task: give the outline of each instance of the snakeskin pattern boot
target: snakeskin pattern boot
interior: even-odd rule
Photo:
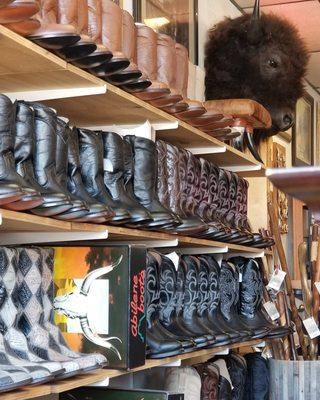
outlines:
[[[44,351],[44,358],[50,360],[55,360],[60,361],[65,369],[71,373],[76,372],[78,368],[83,372],[94,370],[99,368],[101,364],[106,365],[107,361],[105,357],[99,354],[95,355],[80,354],[75,352],[70,349],[64,340],[59,328],[54,324],[53,297],[53,257],[54,253],[53,249],[46,248],[18,248],[19,256],[17,277],[18,284],[25,287],[29,286],[32,280],[37,282],[37,286],[33,283],[37,290],[37,300],[40,306],[37,310],[25,307],[21,316],[24,320],[24,331],[30,344],[36,353],[42,354]],[[25,328],[29,325],[29,329]]]
[[[12,248],[0,247],[0,334],[0,369],[9,370],[14,367],[20,368],[31,376],[33,383],[43,383],[51,380],[57,375],[64,373],[64,369],[60,363],[56,362],[48,362],[34,354],[21,330],[18,321],[19,313],[22,307],[26,304],[28,293],[31,293],[31,289],[24,286],[22,291],[18,291],[18,286],[16,282],[17,258],[18,254],[16,250]]]

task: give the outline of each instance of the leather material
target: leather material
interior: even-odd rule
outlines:
[[[158,168],[157,163],[157,152],[155,143],[151,140],[140,137],[136,137],[128,134],[124,139],[131,145],[134,161],[133,190],[136,198],[142,206],[148,209],[154,221],[148,225],[154,227],[173,223],[174,219],[170,211],[163,207],[158,198],[156,189],[157,181],[157,172]]]
[[[104,204],[97,201],[92,197],[90,196],[85,187],[82,179],[80,162],[78,133],[77,129],[74,128],[68,132],[68,157],[67,180],[67,185],[69,192],[86,203],[89,210],[87,215],[82,218],[77,218],[77,222],[84,222],[89,221],[99,223],[105,222],[111,219],[115,214],[113,210]]]
[[[163,331],[159,331],[159,322],[158,318],[159,308],[159,273],[156,259],[149,253],[147,255],[146,282],[146,312],[147,334],[147,355],[151,358],[160,358],[176,354],[180,354],[182,351],[182,344],[178,341],[166,335],[162,335]]]
[[[36,0],[17,0],[12,3],[6,6],[7,7],[0,8],[0,23],[5,24],[19,22],[26,20],[34,16],[39,10],[39,5]]]
[[[218,399],[221,400],[232,400],[232,388],[230,382],[225,378],[221,375],[220,374],[219,381],[219,394]]]
[[[244,393],[243,400],[269,400],[269,372],[268,361],[262,357],[260,353],[251,353],[244,356],[247,363],[247,377],[245,385],[245,389]]]
[[[115,224],[127,222],[130,218],[129,213],[123,208],[116,205],[104,184],[103,177],[103,143],[101,133],[88,130],[89,129],[78,129],[79,149],[81,168],[81,173],[85,187],[89,194],[98,201],[109,207],[115,212],[115,216],[112,218],[111,222]]]
[[[185,400],[196,400],[201,398],[201,379],[198,373],[195,368],[189,367],[167,367],[164,368],[165,372],[163,387],[163,389],[169,392],[174,393],[179,393],[183,394]]]
[[[70,199],[64,192],[57,179],[56,172],[56,156],[57,140],[56,136],[57,122],[57,118],[55,112],[51,109],[39,103],[28,103],[34,110],[34,114],[35,118],[34,122],[35,142],[35,150],[33,159],[34,173],[37,183],[46,190],[50,191],[50,201],[46,202],[41,206],[36,208],[31,212],[42,215],[48,215],[48,207],[57,205],[61,206],[60,212],[64,212],[70,209],[72,206]]]
[[[183,318],[185,326],[190,330],[198,335],[204,335],[208,340],[208,345],[213,345],[216,341],[215,337],[212,331],[203,324],[198,316],[197,311],[200,301],[199,278],[196,264],[196,260],[191,256],[182,256],[182,266],[186,269],[185,282],[185,295],[183,311]]]
[[[26,37],[32,34],[37,31],[40,27],[41,26],[39,21],[31,18],[26,20],[18,22],[13,23],[1,24],[5,27],[20,35],[21,36]]]
[[[229,374],[230,375],[233,387],[232,390],[232,400],[242,400],[244,396],[245,387],[247,372],[247,368],[245,358],[238,354],[231,353],[228,357],[225,358]]]
[[[207,363],[198,364],[194,365],[199,374],[201,378],[201,400],[218,400],[219,390],[219,368],[213,364]]]
[[[146,208],[140,205],[138,201],[133,197],[132,197],[126,192],[124,178],[124,171],[125,167],[124,162],[124,149],[123,140],[120,135],[113,132],[104,132],[102,136],[103,140],[104,174],[104,184],[109,191],[117,207],[125,208],[130,215],[130,221],[127,222],[131,224],[139,223],[139,224],[152,221],[151,215]]]

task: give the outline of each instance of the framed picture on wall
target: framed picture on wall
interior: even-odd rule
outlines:
[[[318,166],[320,166],[320,102],[317,102],[316,105],[316,124],[315,141],[315,145],[314,164]]]
[[[303,97],[298,100],[296,107],[296,120],[293,131],[292,161],[293,166],[309,166],[313,164],[313,145],[314,131],[313,127],[314,115],[314,100],[309,94],[305,94]]]

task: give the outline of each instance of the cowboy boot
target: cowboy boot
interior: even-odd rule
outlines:
[[[79,148],[78,132],[77,128],[74,128],[68,132],[68,160],[67,183],[67,188],[72,195],[84,201],[88,208],[88,212],[85,216],[76,219],[77,222],[85,222],[102,223],[110,220],[114,215],[113,209],[97,201],[89,195],[84,185],[80,171],[81,169],[80,163]]]
[[[197,268],[196,261],[193,256],[183,256],[181,260],[182,265],[186,269],[185,282],[185,295],[183,311],[183,318],[184,324],[189,330],[193,332],[197,335],[206,337],[208,341],[208,346],[213,345],[217,342],[213,333],[209,328],[205,326],[199,318],[197,312],[197,308],[200,301],[199,280]]]
[[[130,219],[127,223],[131,225],[142,224],[152,221],[151,215],[146,208],[140,205],[138,201],[133,197],[132,197],[126,192],[124,182],[124,148],[123,144],[124,142],[120,135],[113,132],[103,132],[102,136],[103,140],[104,160],[104,183],[117,207],[125,208],[130,215]]]
[[[31,40],[42,47],[51,50],[56,50],[66,46],[73,45],[80,40],[80,36],[77,32],[73,25],[67,25],[58,23],[57,18],[58,8],[58,4],[56,0],[37,0],[40,6],[40,10],[35,19],[40,22],[40,28],[26,36]]]
[[[245,387],[247,372],[247,367],[245,358],[240,355],[241,354],[231,353],[225,359],[230,377],[233,385],[232,392],[232,400],[242,400],[244,395]]]
[[[189,366],[185,367],[170,367],[164,368],[165,370],[163,389],[169,392],[176,393],[181,393],[186,400],[199,400],[201,395],[201,379],[196,369],[192,367]]]
[[[259,353],[250,353],[245,355],[247,366],[247,380],[246,378],[243,400],[269,400],[269,364],[267,360]]]
[[[223,317],[220,310],[220,301],[221,294],[219,282],[220,273],[220,269],[219,265],[213,256],[209,255],[202,255],[200,260],[205,260],[208,271],[209,298],[208,305],[208,312],[207,317],[211,325],[216,330],[220,331],[224,334],[228,335],[232,343],[235,343],[241,340],[241,334],[229,327]]]
[[[16,117],[16,121],[14,154],[16,167],[16,170],[20,176],[24,179],[28,186],[34,189],[41,194],[42,200],[42,204],[37,209],[37,213],[41,207],[43,215],[50,216],[55,215],[66,209],[66,205],[67,199],[63,193],[54,191],[53,189],[59,189],[48,184],[44,187],[40,185],[35,178],[34,165],[35,155],[36,151],[35,142],[36,129],[35,124],[35,113],[32,106],[22,101],[17,101]],[[44,130],[44,119],[37,122],[37,129],[41,131]]]
[[[80,162],[81,168],[81,174],[85,187],[89,194],[91,196],[96,200],[111,208],[115,214],[109,222],[113,224],[122,224],[127,222],[130,218],[129,213],[123,207],[118,207],[112,199],[110,194],[104,184],[103,177],[103,143],[101,133],[79,128],[78,130]]]
[[[69,197],[73,207],[65,212],[55,216],[56,219],[67,220],[72,220],[78,218],[84,217],[87,215],[88,211],[87,205],[80,199],[77,198],[68,191],[67,186],[67,179],[68,157],[68,144],[70,129],[67,123],[61,118],[57,118],[56,141],[56,177],[59,184],[63,192],[68,197]]]
[[[30,375],[18,367],[10,366],[9,365],[7,370],[1,368],[0,364],[0,393],[7,392],[12,390],[17,389],[32,383],[32,379]]]
[[[122,50],[124,55],[130,62],[129,66],[123,70],[110,75],[107,79],[109,82],[115,85],[124,85],[128,83],[135,83],[142,77],[142,73],[134,61],[136,49],[136,28],[134,20],[130,13],[125,10],[121,10],[122,14]],[[150,81],[145,80],[144,87],[146,88],[151,85]],[[138,85],[142,84],[143,80],[140,81]]]
[[[1,263],[2,267],[0,273],[0,291],[1,307],[0,314],[1,324],[0,347],[1,360],[0,362],[1,368],[5,368],[10,364],[22,369],[31,375],[32,379],[32,383],[43,383],[53,379],[55,376],[64,374],[65,370],[59,362],[48,362],[33,352],[26,339],[18,323],[21,311],[27,305],[30,298],[30,289],[24,286],[20,292],[17,281],[17,260],[18,254],[16,249],[12,248],[0,247],[0,253]],[[28,305],[32,308],[32,303]]]
[[[219,358],[214,360],[214,363],[210,362],[212,360],[209,360],[210,364],[213,365],[219,369],[219,377],[218,400],[232,400],[232,383],[230,375],[228,371],[226,363],[224,359],[223,358]]]
[[[157,172],[158,168],[157,163],[157,152],[155,143],[148,139],[131,135],[127,135],[124,139],[129,143],[130,143],[133,154],[134,164],[133,187],[134,194],[139,203],[147,209],[151,215],[153,221],[145,225],[149,228],[157,228],[174,223],[175,219],[171,212],[163,206],[159,201],[156,188],[157,182]]]
[[[47,252],[37,248],[17,248],[18,256],[17,271],[16,276],[17,284],[16,295],[21,307],[17,320],[17,325],[25,336],[28,342],[29,347],[40,357],[48,361],[60,362],[65,371],[65,377],[73,376],[81,372],[99,368],[94,357],[83,357],[75,358],[66,356],[55,340],[51,333],[47,330],[45,325],[46,319],[43,301],[44,297],[44,293],[42,287],[42,267],[46,261],[42,258],[47,256]]]
[[[74,44],[55,50],[56,54],[67,61],[72,63],[81,68],[84,67],[89,67],[95,65],[96,60],[94,59],[91,61],[89,56],[97,50],[96,44],[92,41],[88,35],[88,8],[86,0],[57,0],[57,19],[59,24],[68,25],[72,25],[77,33],[80,35],[80,40]],[[105,59],[106,61],[110,58],[108,53]]]
[[[54,281],[53,277],[54,267],[54,250],[49,248],[41,248],[37,250],[41,253],[42,265],[42,269],[40,272],[42,277],[41,281],[43,306],[43,314],[42,325],[49,333],[51,338],[55,343],[60,353],[75,360],[83,370],[88,371],[93,369],[97,369],[97,365],[102,366],[107,365],[107,359],[103,355],[98,353],[86,354],[76,352],[69,348],[59,328],[55,323],[54,318],[54,309],[53,305],[54,301]],[[29,255],[25,254],[25,258]]]
[[[50,201],[46,202],[42,205],[32,210],[32,213],[43,216],[49,216],[64,212],[70,209],[72,206],[70,199],[63,191],[57,180],[55,166],[56,148],[57,144],[56,139],[56,128],[57,120],[55,111],[39,103],[27,103],[34,109],[35,122],[34,126],[35,138],[35,149],[33,161],[34,173],[37,183],[44,188],[45,191],[49,190],[52,194],[52,198],[49,198]]]
[[[268,331],[263,328],[250,327],[241,317],[238,313],[239,301],[239,275],[234,264],[228,261],[222,261],[220,276],[221,300],[221,311],[228,324],[234,329],[238,329],[242,333],[249,335],[250,339],[256,339],[264,337]]]
[[[141,23],[136,23],[136,48],[135,61],[143,75],[142,82],[146,81],[144,77],[148,77],[147,81],[151,80],[151,86],[146,88],[144,85],[137,86],[137,83],[140,83],[140,80],[131,84],[129,83],[123,86],[123,89],[135,94],[139,99],[146,101],[157,99],[170,94],[170,90],[165,83],[157,81],[157,34],[154,29]]]
[[[198,372],[201,378],[201,400],[219,400],[218,396],[219,392],[219,380],[220,372],[219,368],[215,364],[205,363],[200,363],[202,364],[197,364],[193,366]]]
[[[121,8],[116,4],[110,0],[101,0],[100,4],[92,4],[94,8],[94,13],[98,16],[99,24],[101,20],[101,34],[102,44],[112,52],[113,56],[109,61],[98,66],[90,69],[90,72],[97,76],[104,77],[120,71],[128,67],[130,63],[128,59],[123,53],[122,48],[123,26],[122,20],[123,16]],[[90,23],[91,27],[92,23]]]
[[[209,267],[206,259],[199,256],[200,257],[195,257],[198,269],[199,284],[200,300],[197,309],[198,317],[202,323],[204,325],[213,332],[213,333],[216,338],[216,344],[221,345],[230,344],[231,340],[230,336],[225,332],[224,332],[216,325],[212,324],[208,317],[209,315],[209,304],[211,300],[209,273]]]
[[[2,107],[1,106],[2,116],[2,128],[0,132],[2,140],[1,143],[1,161],[3,164],[3,178],[0,177],[1,186],[1,190],[3,190],[3,203],[6,199],[7,204],[3,204],[3,207],[13,210],[29,210],[43,203],[40,193],[33,188],[28,186],[28,183],[16,172],[14,155],[15,131],[15,126],[16,104],[12,104],[10,100],[2,94],[0,100]],[[22,191],[24,196],[19,195],[15,202],[10,203],[10,199],[14,201],[14,192],[17,190]],[[10,190],[13,190],[11,198]],[[8,189],[9,192],[5,194]],[[9,194],[10,197],[6,197]]]
[[[146,312],[147,334],[146,340],[147,342],[147,357],[152,358],[162,358],[168,356],[176,355],[182,353],[183,350],[182,345],[178,340],[171,339],[167,336],[162,336],[159,332],[159,325],[160,325],[158,317],[159,313],[159,275],[157,261],[148,252],[147,258],[146,281]]]
[[[264,329],[266,334],[266,338],[280,338],[289,334],[290,332],[290,328],[285,326],[277,326],[265,317],[265,315],[262,310],[263,296],[263,281],[259,265],[256,260],[237,257],[229,260],[237,267],[238,272],[242,274],[242,282],[240,283],[239,304],[239,313],[243,321],[252,329]]]

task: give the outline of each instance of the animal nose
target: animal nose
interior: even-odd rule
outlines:
[[[283,117],[283,129],[286,130],[292,127],[292,126],[294,122],[294,117],[293,113],[289,112],[286,112]]]

